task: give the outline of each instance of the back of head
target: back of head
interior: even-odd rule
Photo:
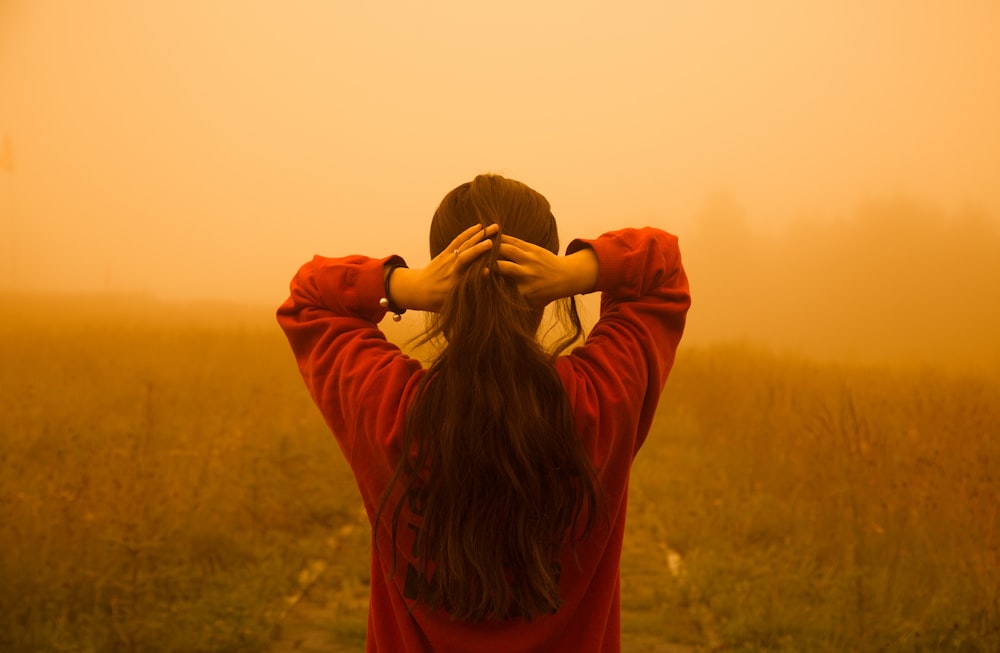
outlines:
[[[442,252],[455,237],[468,227],[478,224],[484,227],[497,223],[503,233],[537,245],[555,253],[559,251],[558,229],[548,201],[544,196],[523,183],[497,175],[479,175],[474,179],[455,188],[444,197],[434,214],[430,229],[430,253],[432,258]],[[472,266],[451,303],[428,334],[428,339],[441,334],[451,343],[451,327],[458,327],[464,317],[476,320],[479,325],[495,325],[505,329],[519,323],[522,317],[528,320],[528,325],[537,331],[542,315],[542,310],[527,307],[510,281],[497,274],[481,277],[477,275],[478,266]],[[558,324],[564,328],[564,335],[553,343],[553,356],[558,355],[582,336],[582,326],[574,298],[570,297],[553,303]],[[456,307],[460,298],[466,295],[475,306]],[[499,296],[506,299],[503,306],[496,307],[486,304]],[[497,245],[486,263],[491,266],[497,256]],[[501,310],[494,314],[493,307]]]
[[[430,230],[430,251],[432,258],[440,253],[463,230],[476,224],[487,225],[498,223],[504,233],[535,244],[557,253],[559,248],[559,243],[556,223],[546,198],[523,183],[496,175],[480,175],[470,182],[460,185],[445,196],[434,215]]]
[[[411,453],[400,461],[392,484],[402,483],[404,495],[420,494],[420,525],[414,550],[423,577],[417,598],[432,609],[442,608],[459,620],[476,621],[489,618],[529,617],[557,610],[560,552],[591,529],[601,498],[595,472],[574,432],[571,407],[551,357],[536,340],[540,311],[523,300],[514,282],[495,272],[497,246],[485,260],[492,273],[483,275],[482,266],[470,266],[444,304],[428,336],[443,335],[446,344],[424,378],[408,413],[402,451]],[[456,235],[473,224],[500,224],[501,231],[557,252],[559,235],[546,198],[523,184],[497,176],[480,176],[448,193],[434,215],[430,237],[432,257],[442,252]],[[394,506],[392,528],[394,541],[403,504]],[[571,321],[574,332],[563,348],[580,334],[579,318]]]

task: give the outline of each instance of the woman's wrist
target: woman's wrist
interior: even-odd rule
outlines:
[[[386,289],[389,295],[389,301],[395,306],[402,310],[431,311],[435,309],[422,292],[420,277],[421,270],[401,267],[394,271],[390,278]]]
[[[564,257],[564,262],[566,266],[566,278],[567,290],[565,296],[572,296],[580,294],[587,294],[593,292],[597,287],[599,271],[599,262],[593,249],[589,247],[584,247],[579,250]]]
[[[398,271],[408,267],[402,259],[398,257],[394,257],[384,264],[384,275],[383,298],[380,302],[381,305],[393,314],[393,319],[397,322],[406,311],[406,307],[398,305],[394,300],[393,296],[390,290],[390,286],[392,278]]]
[[[408,288],[408,278],[411,272],[410,268],[400,267],[392,271],[392,273],[387,279],[386,287],[387,299],[392,306],[397,307],[401,312],[415,307],[411,305]]]

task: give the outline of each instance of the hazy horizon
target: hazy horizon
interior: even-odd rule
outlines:
[[[653,224],[680,235],[692,276],[696,332],[754,335],[756,319],[734,318],[748,261],[732,254],[734,232],[716,225],[721,204],[726,220],[793,279],[829,275],[795,252],[822,246],[811,234],[850,233],[872,205],[907,204],[895,229],[872,232],[888,252],[906,233],[906,219],[927,214],[952,247],[971,247],[969,255],[948,251],[951,305],[981,304],[989,320],[968,327],[991,328],[996,300],[977,289],[996,276],[989,262],[1000,255],[995,235],[1000,219],[1000,90],[995,71],[1000,56],[1000,4],[986,0],[798,3],[776,0],[744,5],[724,2],[532,3],[521,0],[504,4],[264,2],[163,3],[148,1],[0,1],[0,291],[142,294],[168,300],[217,300],[266,305],[279,303],[296,268],[314,254],[401,254],[415,266],[426,262],[426,224],[444,193],[481,172],[498,172],[524,181],[550,198],[564,243],[623,226]],[[912,247],[879,269],[871,256],[862,263],[875,285],[907,284],[897,269],[915,265],[925,254]],[[804,289],[782,282],[768,306],[799,302]],[[866,299],[863,310],[891,322],[906,316],[886,313],[886,303]],[[792,341],[799,335],[781,328],[766,331]]]

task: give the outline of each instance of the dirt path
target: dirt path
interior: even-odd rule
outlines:
[[[700,653],[711,649],[705,642],[713,639],[710,634],[706,637],[704,619],[689,611],[679,612],[672,608],[668,596],[671,591],[675,592],[682,563],[667,546],[664,528],[640,486],[633,486],[622,558],[622,649],[624,653]],[[300,576],[302,590],[289,599],[270,653],[359,653],[364,650],[368,597],[367,574],[369,537],[367,520],[362,512],[356,522],[343,526],[330,541],[329,553],[325,560],[313,562]]]
[[[691,602],[684,586],[684,564],[679,554],[669,548],[666,528],[656,511],[656,506],[644,491],[640,481],[633,477],[630,489],[627,521],[621,563],[622,603],[622,652],[627,653],[701,653],[718,647],[711,618],[704,606]]]
[[[356,653],[364,651],[367,622],[368,596],[369,524],[362,508],[353,523],[343,525],[330,539],[326,559],[313,561],[299,576],[301,591],[288,598],[270,653]]]

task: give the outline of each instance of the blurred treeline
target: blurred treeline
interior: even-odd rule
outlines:
[[[770,230],[752,224],[737,202],[723,193],[708,203],[681,241],[694,299],[686,342],[740,341],[820,358],[866,362],[900,362],[940,366],[1000,368],[1000,226],[996,217],[974,209],[949,212],[902,197],[867,201],[847,216],[812,215]]]

